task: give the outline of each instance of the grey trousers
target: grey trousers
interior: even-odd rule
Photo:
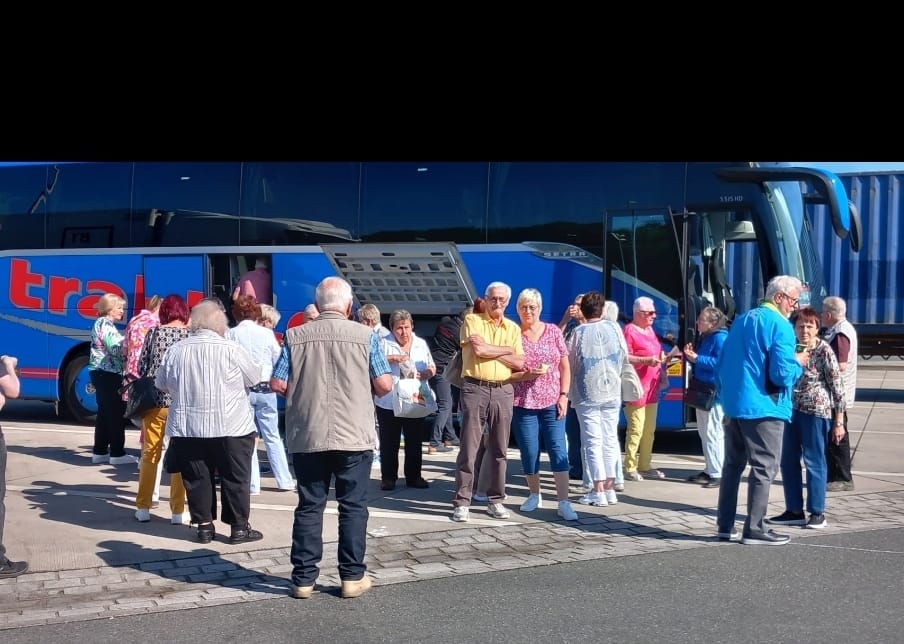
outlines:
[[[749,462],[751,468],[748,481],[747,516],[743,530],[743,536],[768,532],[769,528],[765,522],[771,484],[779,470],[785,421],[773,418],[751,419],[735,419],[726,417],[724,423],[725,432],[724,443],[724,459],[721,484],[719,490],[717,522],[719,532],[730,532],[734,524],[737,511],[739,485],[744,470]]]

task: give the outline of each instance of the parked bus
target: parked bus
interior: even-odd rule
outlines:
[[[732,317],[749,304],[736,302],[725,276],[737,248],[754,248],[761,281],[781,272],[804,280],[814,298],[826,294],[809,233],[804,204],[821,203],[837,235],[859,244],[844,188],[833,173],[776,163],[400,162],[132,162],[0,163],[0,280],[9,286],[0,297],[0,326],[5,350],[19,356],[22,398],[55,401],[59,411],[81,422],[91,422],[97,406],[87,373],[88,341],[98,297],[109,291],[127,299],[127,319],[141,308],[147,295],[179,293],[192,304],[208,294],[220,297],[228,307],[235,280],[261,256],[270,261],[274,304],[283,314],[278,333],[302,321],[302,309],[314,299],[314,287],[324,276],[338,274],[351,281],[358,305],[373,303],[386,315],[398,307],[410,310],[423,337],[442,315],[458,313],[496,279],[509,283],[515,296],[525,287],[538,288],[543,296],[542,320],[557,323],[576,294],[598,289],[617,302],[626,320],[638,295],[654,297],[659,313],[654,328],[668,347],[691,341],[697,310],[711,302]],[[669,366],[672,386],[659,410],[659,429],[683,429],[694,419],[681,401],[687,366],[681,360]]]

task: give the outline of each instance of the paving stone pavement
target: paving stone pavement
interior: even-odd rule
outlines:
[[[593,560],[704,547],[737,547],[715,539],[715,508],[688,507],[684,509],[656,510],[610,516],[586,515],[576,522],[559,521],[477,526],[450,523],[450,529],[420,533],[369,537],[366,561],[375,586],[576,561]],[[211,551],[209,555],[197,556],[198,550],[183,558],[124,565],[26,574],[12,580],[0,580],[0,629],[169,611],[286,597],[291,589],[289,547],[224,554]],[[828,527],[822,530],[785,528],[794,541],[824,534],[882,529],[904,525],[904,490],[832,496]],[[316,590],[337,595],[340,583],[336,570],[335,542],[326,543]],[[770,516],[785,509],[774,503],[770,507]]]

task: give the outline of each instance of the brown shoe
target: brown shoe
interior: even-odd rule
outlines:
[[[311,597],[314,591],[315,586],[316,585],[312,584],[307,586],[293,586],[293,597],[297,599],[307,599]]]
[[[395,486],[395,481],[384,479],[381,483],[381,490],[388,491],[394,490]]]
[[[361,579],[352,581],[343,580],[341,587],[341,598],[353,598],[358,597],[371,589],[372,585],[372,581],[370,577],[365,574]]]

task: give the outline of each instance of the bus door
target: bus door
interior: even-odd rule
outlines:
[[[640,296],[650,297],[654,301],[657,313],[653,327],[666,353],[676,347],[680,350],[684,346],[688,328],[692,328],[693,320],[687,321],[685,298],[687,275],[681,241],[684,232],[678,223],[684,221],[683,217],[675,216],[668,207],[655,209],[606,210],[604,214],[605,254],[604,284],[606,298],[613,301],[619,306],[619,322],[622,327],[633,319],[633,302]],[[663,430],[679,430],[687,427],[683,396],[685,367],[683,360],[672,360],[668,366],[671,386],[660,398],[656,429]],[[621,424],[626,424],[622,415]]]
[[[154,255],[145,255],[143,262],[144,286],[144,295],[148,298],[155,294],[162,298],[169,294],[177,294],[185,298],[189,308],[206,296],[207,270],[206,260],[204,254],[190,255]]]

